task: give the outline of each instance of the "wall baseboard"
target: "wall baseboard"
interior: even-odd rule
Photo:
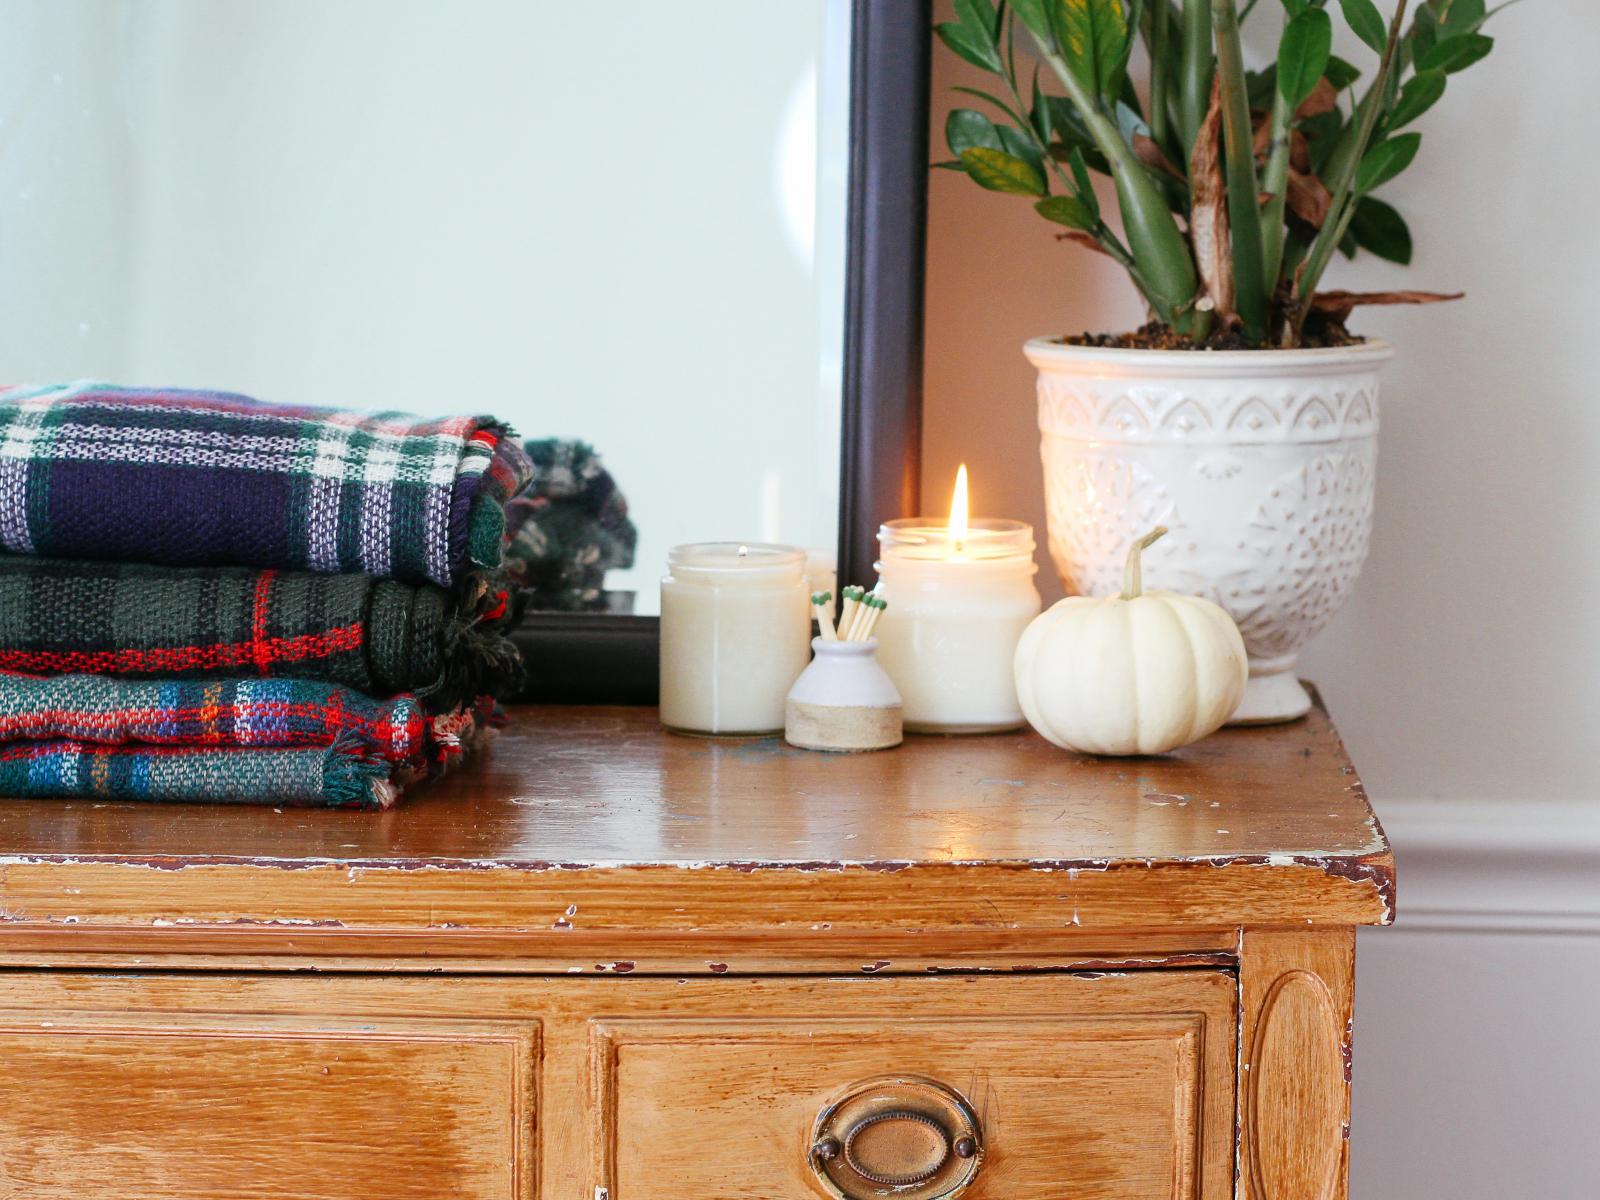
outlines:
[[[1397,801],[1377,804],[1379,816],[1395,850],[1398,872],[1397,929],[1600,936],[1600,807],[1581,803]]]

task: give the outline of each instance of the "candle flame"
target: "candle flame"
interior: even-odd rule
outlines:
[[[969,521],[968,472],[964,463],[959,466],[955,482],[948,526],[948,533],[957,553],[963,552],[968,535]]]

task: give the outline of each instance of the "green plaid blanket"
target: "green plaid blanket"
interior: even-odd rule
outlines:
[[[33,674],[88,674],[151,678],[289,677],[340,683],[374,696],[414,693],[433,713],[448,710],[482,695],[510,694],[521,683],[521,660],[507,636],[518,614],[505,592],[480,576],[469,577],[452,592],[358,575],[324,575],[233,567],[185,568],[0,556],[0,670]]]
[[[528,607],[546,611],[583,611],[603,609],[607,603],[604,591],[608,571],[633,566],[637,537],[625,497],[593,448],[584,442],[562,439],[528,441],[524,447],[533,466],[533,479],[526,492],[506,504],[505,575],[528,592]]]

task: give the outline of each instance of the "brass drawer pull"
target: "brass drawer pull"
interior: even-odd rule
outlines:
[[[982,1145],[976,1116],[962,1096],[936,1081],[911,1077],[888,1077],[859,1083],[844,1098],[822,1110],[816,1122],[810,1156],[812,1169],[838,1200],[864,1200],[891,1195],[906,1200],[951,1200],[967,1189],[981,1165]]]

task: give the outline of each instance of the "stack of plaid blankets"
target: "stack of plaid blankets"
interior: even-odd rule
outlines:
[[[494,716],[494,699],[519,685],[522,665],[508,636],[520,607],[502,572],[506,505],[533,478],[533,464],[507,427],[485,416],[437,419],[267,404],[227,393],[129,389],[85,383],[0,392],[0,793],[387,808],[405,784],[437,774],[473,748]]]

